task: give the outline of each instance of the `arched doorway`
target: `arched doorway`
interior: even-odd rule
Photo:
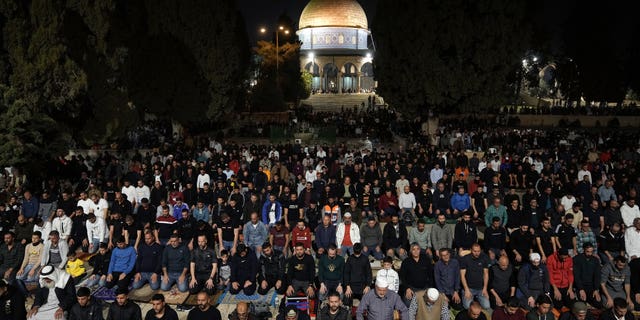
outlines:
[[[375,85],[374,75],[373,71],[373,67],[372,63],[368,62],[361,67],[361,86],[360,84],[361,89],[366,90],[369,92],[374,89]]]
[[[312,75],[312,81],[311,88],[312,90],[316,90],[321,89],[321,87],[320,68],[318,64],[314,62],[311,62],[307,63],[304,69]]]
[[[338,69],[335,64],[331,63],[327,63],[323,68],[323,81],[322,85],[325,92],[329,92],[338,93]]]
[[[343,92],[356,92],[358,88],[358,70],[353,63],[348,62],[341,68],[342,75],[341,79],[342,83],[341,87]]]

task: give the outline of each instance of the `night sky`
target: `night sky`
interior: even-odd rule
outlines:
[[[267,27],[275,25],[279,16],[283,13],[289,15],[297,26],[300,15],[309,0],[237,0],[237,6],[242,13],[246,22],[247,28],[247,33],[252,44],[260,39],[259,30],[262,27]],[[375,14],[377,0],[358,0],[367,14],[369,25],[370,28]]]

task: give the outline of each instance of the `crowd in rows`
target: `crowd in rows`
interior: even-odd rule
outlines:
[[[219,290],[250,295],[275,291],[290,297],[299,295],[323,301],[338,297],[339,302],[327,304],[318,314],[332,319],[356,298],[360,300],[356,318],[390,319],[395,309],[403,319],[448,319],[450,310],[467,310],[456,314],[462,319],[482,317],[480,310],[503,310],[492,314],[497,319],[524,318],[523,309],[540,318],[553,317],[549,305],[560,311],[573,307],[564,317],[585,315],[587,302],[594,309],[608,309],[612,317],[640,305],[640,210],[635,202],[640,185],[635,151],[615,145],[579,152],[540,138],[535,151],[523,144],[509,145],[493,154],[482,155],[443,151],[436,145],[415,145],[397,150],[350,150],[343,145],[304,147],[298,145],[272,146],[222,144],[215,141],[198,151],[177,150],[123,158],[104,152],[95,159],[74,157],[51,165],[52,176],[41,184],[30,181],[26,174],[16,174],[6,183],[7,199],[0,207],[4,243],[0,248],[0,271],[13,291],[26,296],[29,282],[39,284],[30,318],[70,311],[75,304],[75,284],[84,288],[115,287],[126,297],[126,289],[148,285],[154,290],[213,294]],[[449,146],[462,142],[462,135],[452,135]],[[91,273],[87,271],[83,256],[90,256]],[[371,265],[379,263],[381,267],[374,278]]]

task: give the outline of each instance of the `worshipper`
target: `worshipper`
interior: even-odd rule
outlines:
[[[455,320],[487,320],[485,313],[482,311],[482,307],[480,303],[476,301],[473,301],[470,305],[466,312],[461,312],[457,314]]]
[[[142,320],[141,310],[138,304],[128,299],[128,295],[129,293],[127,288],[118,288],[115,293],[116,295],[115,303],[110,304],[108,312],[107,320]]]
[[[77,289],[76,295],[77,303],[72,306],[69,315],[69,320],[103,320],[102,306],[98,301],[91,297],[91,292],[89,288],[85,287],[81,287]]]
[[[216,308],[212,306],[209,295],[206,292],[202,291],[197,294],[197,308],[192,309],[187,316],[187,320],[221,320],[222,318],[220,311]]]
[[[403,303],[401,297],[395,292],[388,290],[388,283],[383,279],[377,279],[376,281],[374,290],[369,290],[362,298],[356,312],[356,320],[363,320],[365,311],[368,320],[386,320],[394,318],[394,311],[399,311],[402,320],[409,320],[409,314],[407,306]]]
[[[27,312],[25,308],[25,295],[18,288],[13,285],[8,283],[5,279],[0,279],[0,306],[2,306],[0,309],[0,319],[26,319]]]
[[[342,300],[339,293],[333,292],[328,294],[327,302],[319,311],[317,315],[316,320],[351,320],[351,313],[349,309],[343,305]]]
[[[570,311],[565,311],[560,315],[559,320],[595,320],[592,314],[587,311],[587,305],[583,302],[578,301],[573,304]]]
[[[41,269],[40,275],[33,305],[27,314],[27,319],[33,320],[50,319],[64,319],[65,312],[69,312],[75,302],[76,296],[76,290],[72,277],[62,269],[47,265]]]
[[[551,297],[545,294],[540,294],[535,301],[535,308],[528,313],[525,320],[555,320],[555,316],[552,311],[552,307],[553,303]]]
[[[171,308],[168,304],[166,304],[164,295],[157,293],[152,296],[151,301],[152,305],[152,309],[148,311],[144,319],[145,320],[159,320],[157,319],[166,320],[178,320],[179,318],[176,311]]]
[[[429,288],[428,290],[420,291],[412,298],[408,311],[410,320],[450,320],[450,312],[446,296],[434,288]]]

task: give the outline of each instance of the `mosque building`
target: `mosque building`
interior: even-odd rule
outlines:
[[[368,20],[365,12],[356,0],[311,0],[302,11],[299,21],[299,29],[296,33],[302,43],[301,50],[301,68],[313,75],[312,90],[319,92],[345,93],[350,92],[368,92],[375,87],[372,60],[373,52],[368,43],[373,43],[368,25]]]

